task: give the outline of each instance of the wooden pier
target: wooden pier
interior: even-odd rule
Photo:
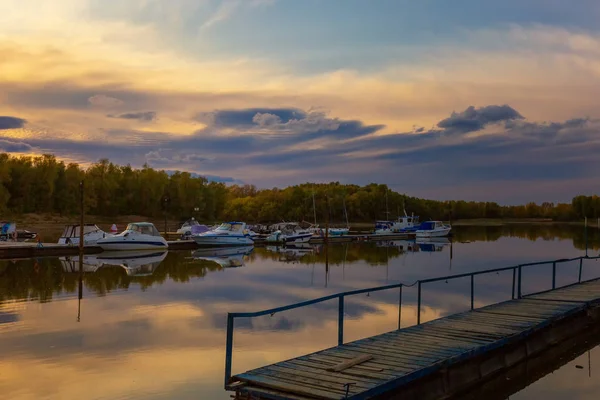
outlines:
[[[400,297],[402,284],[354,291],[256,313],[229,313],[225,383],[225,389],[235,391],[236,399],[312,400],[353,399],[435,399],[451,396],[516,365],[600,323],[600,279],[581,282],[582,262],[593,257],[586,257],[525,264],[511,267],[419,281],[419,318],[422,285],[433,281],[471,277],[472,310],[349,343],[343,343],[343,331],[344,297],[369,291],[386,290],[400,287]],[[231,377],[231,347],[233,343],[233,320],[237,317],[253,317],[305,306],[339,297],[339,315],[338,346],[242,373]],[[513,270],[513,299],[477,309],[473,308],[473,284],[475,275]],[[521,272],[524,267],[545,264],[552,265],[552,290],[526,295],[521,295]],[[555,289],[556,264],[578,260],[580,269],[579,282]]]

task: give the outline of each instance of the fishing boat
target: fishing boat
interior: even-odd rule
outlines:
[[[408,216],[405,211],[405,215],[403,217],[399,217],[396,221],[376,221],[375,234],[378,235],[393,235],[405,233],[412,233],[416,232],[419,227],[419,217],[414,215]]]
[[[188,238],[194,235],[200,234],[208,231],[211,229],[208,226],[200,224],[193,218],[183,223],[181,227],[175,232],[183,238]]]
[[[130,223],[124,231],[116,235],[106,237],[97,241],[97,245],[104,250],[136,250],[159,249],[164,249],[168,248],[167,242],[160,234],[154,224],[147,222],[141,222],[137,223]]]
[[[106,233],[94,224],[84,224],[83,233],[84,245],[91,246],[96,245],[97,241],[111,235]],[[67,225],[58,241],[58,244],[78,246],[80,239],[80,224],[75,224],[73,225]]]
[[[451,226],[445,224],[441,221],[427,221],[422,223],[416,231],[416,237],[420,238],[427,237],[443,237],[448,236],[451,230]]]
[[[273,243],[306,243],[310,240],[313,235],[313,232],[303,229],[296,223],[288,223],[279,230],[274,232],[266,238],[266,242]]]
[[[244,222],[226,222],[228,223],[223,223],[218,227],[216,229],[192,236],[193,240],[200,246],[237,246],[254,245],[253,237]]]
[[[215,262],[224,268],[237,267],[243,266],[245,257],[249,255],[253,250],[255,246],[251,245],[249,246],[240,246],[225,248],[221,247],[215,248],[206,248],[197,250],[192,253],[192,257],[197,260],[203,260]]]

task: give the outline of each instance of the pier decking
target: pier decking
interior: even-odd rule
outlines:
[[[419,281],[419,312],[421,285],[438,279],[471,277],[473,295],[473,279],[476,274],[513,269],[513,295],[514,299],[480,308],[471,310],[410,327],[343,344],[343,297],[364,291],[348,292],[340,296],[340,323],[339,346],[238,374],[230,378],[231,358],[226,361],[226,389],[235,391],[238,399],[250,398],[308,400],[392,398],[405,399],[432,399],[451,395],[497,372],[511,367],[559,342],[585,330],[591,322],[600,322],[600,278],[521,297],[521,269],[527,265],[552,264],[554,288],[557,263],[580,260],[580,272],[584,257],[573,259],[544,262],[423,281]],[[249,313],[230,314],[228,329],[233,327],[233,317],[256,316]],[[311,304],[311,301],[280,308],[284,310]],[[337,297],[333,295],[318,300],[322,301]],[[394,285],[375,289],[382,290],[391,289]],[[228,332],[228,347],[233,338]]]

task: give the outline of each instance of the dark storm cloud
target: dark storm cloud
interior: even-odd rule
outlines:
[[[251,108],[249,109],[225,110],[216,110],[212,112],[199,113],[195,119],[200,122],[207,123],[216,127],[248,127],[256,124],[255,120],[256,114],[260,115],[264,114],[276,116],[283,124],[294,119],[302,119],[306,117],[306,113],[300,109],[290,108]]]
[[[126,113],[115,115],[109,114],[106,116],[110,118],[123,119],[135,120],[146,121],[152,121],[156,119],[156,112],[152,111],[148,111],[144,112],[140,112]]]
[[[9,116],[0,116],[0,130],[16,129],[21,128],[25,125],[26,121],[26,120],[20,118]]]
[[[474,105],[469,107],[464,111],[459,113],[453,112],[450,117],[442,120],[438,122],[437,126],[442,129],[442,132],[450,134],[458,134],[478,131],[493,123],[523,119],[523,117],[518,112],[508,105],[492,105],[475,109]]]
[[[8,139],[4,139],[0,137],[0,151],[9,153],[14,152],[28,152],[32,150],[32,146],[26,143],[22,142],[13,141]]]

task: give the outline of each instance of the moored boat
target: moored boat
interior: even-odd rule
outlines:
[[[84,245],[92,246],[97,244],[97,241],[111,235],[106,233],[94,224],[84,224],[83,229],[83,235]],[[64,244],[78,246],[80,239],[80,224],[66,225],[63,233],[59,239],[57,244]]]
[[[160,234],[156,227],[152,223],[146,222],[130,223],[124,231],[116,235],[106,237],[97,241],[97,245],[104,250],[136,250],[159,249],[164,249],[168,248],[168,243]]]
[[[429,237],[443,237],[448,236],[451,230],[451,226],[445,224],[441,221],[427,221],[422,223],[416,231],[416,237],[424,238]]]
[[[223,223],[218,227],[213,230],[192,236],[193,240],[200,246],[235,246],[254,245],[253,236],[246,226],[244,222],[234,222]]]
[[[416,232],[419,227],[419,217],[414,215],[410,216],[406,215],[398,218],[396,221],[376,221],[375,234],[378,235],[395,235],[405,233],[412,233]]]
[[[280,230],[274,232],[266,238],[266,242],[293,243],[306,243],[310,240],[313,235],[313,232],[300,228],[299,224],[293,223],[288,223]]]
[[[183,238],[189,238],[194,235],[200,234],[209,231],[210,229],[208,226],[200,224],[193,218],[183,223],[181,227],[175,232]]]

